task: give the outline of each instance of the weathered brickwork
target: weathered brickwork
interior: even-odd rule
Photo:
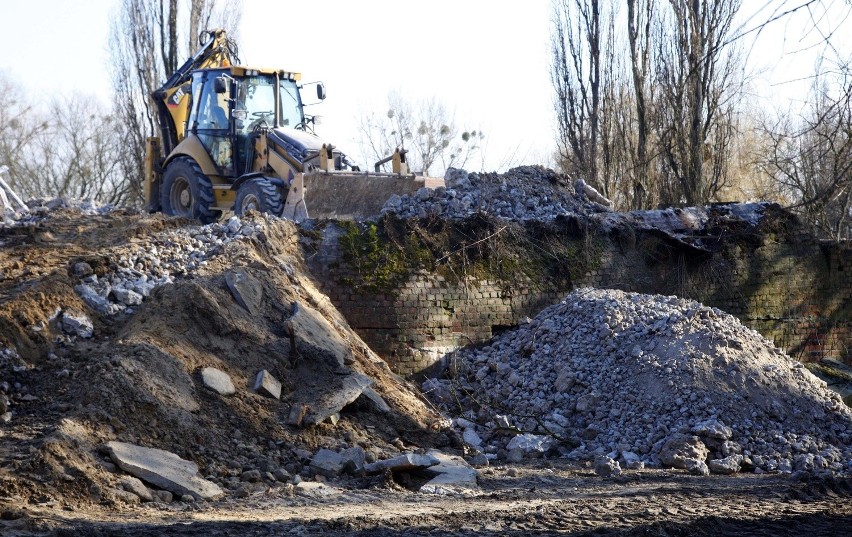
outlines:
[[[324,291],[370,347],[384,357],[398,374],[409,375],[426,371],[447,352],[465,344],[482,342],[560,299],[574,287],[588,286],[617,288],[632,291],[689,297],[731,313],[803,362],[827,357],[850,362],[850,327],[852,323],[852,245],[800,240],[780,240],[774,236],[746,243],[733,241],[712,254],[686,250],[658,237],[598,237],[595,267],[581,273],[572,272],[572,281],[549,281],[547,286],[517,273],[509,279],[465,277],[450,280],[436,272],[419,269],[410,273],[402,285],[379,290],[361,285],[365,273],[346,261],[340,246],[341,229],[330,225],[322,231],[322,238],[312,242],[307,262]],[[580,246],[589,242],[587,237],[575,239]]]

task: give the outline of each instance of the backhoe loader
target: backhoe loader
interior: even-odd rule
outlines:
[[[443,179],[427,178],[409,172],[403,149],[376,164],[376,172],[363,172],[342,153],[313,133],[314,118],[303,111],[301,73],[236,65],[235,46],[222,29],[204,33],[202,47],[168,78],[165,84],[152,94],[157,111],[162,136],[147,139],[144,189],[147,209],[211,223],[229,210],[240,216],[252,209],[298,221],[310,218],[357,220],[376,215],[390,195],[412,193],[424,186],[435,187],[443,184]],[[326,97],[323,83],[315,83],[318,102]],[[392,173],[379,173],[379,163],[392,162]]]

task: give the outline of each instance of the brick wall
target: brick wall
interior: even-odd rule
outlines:
[[[375,267],[360,264],[340,246],[344,229],[328,223],[313,240],[305,241],[308,265],[321,287],[369,346],[385,358],[396,372],[405,376],[428,371],[446,352],[469,343],[480,343],[559,300],[574,287],[593,286],[688,297],[730,312],[796,358],[806,361],[827,357],[850,362],[850,326],[852,322],[852,244],[822,243],[808,238],[771,235],[727,240],[713,253],[695,252],[656,235],[631,234],[627,237],[599,232],[542,236],[542,229],[535,230],[534,245],[556,240],[581,252],[592,252],[587,260],[573,258],[565,260],[566,267],[550,267],[548,271],[531,276],[520,271],[501,275],[466,274],[449,278],[441,270],[418,268],[400,274],[398,282],[377,287],[371,284]],[[509,256],[536,255],[532,251],[517,251],[517,235],[530,232],[519,228],[513,235],[514,250],[507,246]],[[497,244],[493,251],[503,251],[505,245]],[[503,241],[499,234],[488,240]]]

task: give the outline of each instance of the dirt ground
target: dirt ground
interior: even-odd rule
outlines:
[[[412,385],[392,374],[348,327],[344,319],[314,287],[299,258],[299,232],[287,222],[270,226],[261,238],[233,243],[201,270],[154,291],[133,315],[105,316],[90,309],[75,292],[70,267],[82,259],[101,277],[115,268],[117,258],[149,243],[152,235],[189,225],[179,220],[128,213],[88,216],[64,209],[32,227],[0,228],[0,350],[14,348],[18,354],[0,356],[0,383],[6,383],[11,418],[0,425],[0,532],[3,536],[56,535],[378,535],[407,534],[454,535],[840,535],[852,533],[852,479],[804,480],[788,476],[744,474],[733,477],[692,477],[681,471],[641,470],[606,479],[555,458],[481,469],[478,490],[459,495],[431,495],[411,491],[422,477],[406,475],[332,479],[329,488],[307,493],[283,482],[261,482],[250,488],[228,486],[249,468],[285,468],[297,474],[309,454],[320,448],[340,449],[360,444],[376,460],[432,446],[458,455],[459,441]],[[111,439],[165,449],[197,463],[204,477],[219,480],[227,494],[214,502],[133,503],[113,494],[122,475],[98,447]],[[362,401],[340,411],[340,422],[301,427],[285,425],[291,409],[351,369],[369,377],[392,410],[381,413]],[[353,359],[345,369],[320,350],[299,346],[299,356],[292,357],[285,327],[293,302],[320,313],[335,334],[349,346]],[[225,273],[239,266],[258,281],[263,294],[255,316],[236,303],[225,285]],[[81,310],[94,321],[94,338],[70,338],[56,325],[57,310]],[[229,373],[240,389],[233,397],[223,398],[201,386],[199,369],[210,365]],[[247,388],[260,368],[266,368],[283,382],[282,401],[264,398]]]
[[[852,524],[852,480],[798,480],[790,477],[747,474],[734,477],[694,477],[679,471],[648,470],[628,471],[618,478],[602,479],[589,470],[568,467],[557,461],[537,461],[530,463],[484,469],[480,477],[481,490],[461,496],[425,495],[387,486],[347,491],[328,497],[290,496],[273,488],[244,499],[200,504],[154,504],[117,510],[89,509],[69,511],[49,505],[32,505],[15,515],[21,518],[1,522],[2,535],[163,535],[186,536],[245,535],[530,535],[741,536],[769,535],[774,536],[794,535],[831,536],[848,535]]]

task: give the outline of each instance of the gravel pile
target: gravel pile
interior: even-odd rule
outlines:
[[[55,198],[51,199],[44,199],[36,198],[26,201],[29,211],[25,212],[19,209],[2,208],[0,224],[7,227],[22,227],[31,226],[42,220],[52,212],[62,209],[78,209],[82,214],[89,215],[106,214],[116,209],[111,204],[102,205],[95,201],[91,200]]]
[[[536,318],[494,339],[486,347],[461,349],[449,357],[456,373],[454,380],[428,380],[422,388],[438,402],[455,409],[453,390],[460,394],[465,415],[455,422],[464,432],[465,441],[488,454],[514,459],[527,453],[553,451],[561,444],[561,455],[586,460],[597,458],[603,472],[607,468],[606,456],[632,467],[663,465],[687,469],[698,474],[744,471],[852,471],[852,411],[824,383],[757,333],[743,326],[734,316],[685,299],[586,288],[574,291],[561,302],[542,311]]]
[[[74,288],[88,305],[100,312],[111,315],[123,312],[130,313],[158,286],[175,282],[174,278],[187,274],[207,264],[208,260],[222,253],[224,246],[231,241],[252,237],[265,228],[267,215],[259,215],[251,221],[244,221],[235,216],[223,222],[172,230],[148,236],[131,251],[110,255],[116,266],[115,270],[99,278],[88,263],[78,262],[71,267],[72,275],[80,278],[81,283]]]
[[[504,174],[488,173],[469,173],[463,170],[449,168],[445,176],[446,187],[431,189],[421,188],[416,194],[401,196],[393,195],[383,207],[382,214],[394,213],[403,218],[435,215],[446,218],[462,218],[481,212],[501,218],[516,220],[527,220],[532,219],[545,220],[568,214],[587,214],[608,211],[606,207],[590,200],[583,187],[581,194],[566,176],[540,166],[525,166],[512,169]]]

